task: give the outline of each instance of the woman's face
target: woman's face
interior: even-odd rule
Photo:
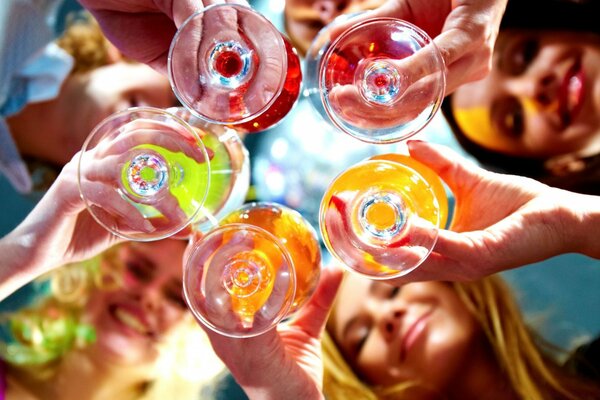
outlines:
[[[139,63],[130,63],[123,61],[119,61],[112,64],[94,69],[81,78],[75,78],[66,84],[64,107],[71,107],[72,116],[78,115],[78,118],[72,120],[73,126],[72,138],[86,137],[99,122],[113,113],[130,107],[143,106],[151,106],[161,108],[169,108],[177,103],[167,78],[146,65]]]
[[[340,15],[345,14],[373,9],[384,3],[384,0],[286,0],[284,12],[286,31],[296,47],[302,54],[306,53],[312,41],[320,30]]]
[[[86,321],[96,328],[97,339],[95,345],[102,355],[122,363],[135,364],[153,361],[157,355],[157,345],[168,331],[181,320],[187,310],[182,291],[182,258],[187,242],[180,240],[166,239],[150,243],[130,242],[120,247],[117,253],[117,263],[124,265],[123,284],[115,289],[96,289],[91,295],[86,307]]]
[[[169,108],[177,103],[167,78],[144,64],[127,62],[120,60],[111,64],[96,68],[88,72],[69,76],[64,83],[57,98],[51,101],[28,106],[24,111],[22,116],[28,123],[21,128],[13,122],[12,128],[18,133],[19,129],[44,132],[43,137],[35,140],[43,142],[44,159],[62,165],[69,161],[76,152],[80,150],[85,140],[97,124],[113,113],[135,106],[152,106],[160,108]],[[33,156],[40,156],[36,154],[29,154]]]
[[[330,324],[331,332],[342,353],[356,372],[370,384],[387,386],[409,381],[424,382],[430,388],[444,392],[457,379],[469,357],[471,346],[483,337],[480,326],[449,284],[438,282],[411,283],[400,287],[394,287],[382,281],[370,280],[356,274],[349,274],[345,279],[339,292]]]
[[[468,137],[483,147],[508,154],[526,157],[547,158],[563,154],[574,153],[588,155],[600,152],[600,36],[581,33],[507,30],[501,32],[496,43],[491,73],[484,79],[458,88],[452,97],[452,109],[458,124]]]

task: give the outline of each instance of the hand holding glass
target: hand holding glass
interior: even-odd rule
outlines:
[[[259,335],[272,328],[283,319],[291,315],[304,304],[313,293],[320,275],[321,254],[316,232],[298,212],[274,203],[251,203],[226,216],[217,227],[193,245],[185,263],[184,274],[184,293],[189,307],[200,322],[216,332],[233,337],[249,337]]]
[[[367,20],[346,30],[333,40],[329,39],[332,32],[351,16],[341,16],[321,30],[309,49],[305,61],[305,93],[310,99],[312,104],[323,117],[344,132],[360,140],[371,143],[391,143],[406,139],[421,130],[431,119],[440,107],[445,92],[445,66],[439,51],[429,36],[419,28],[405,21],[389,18],[379,18]]]
[[[440,179],[426,166],[407,156],[396,154],[385,154],[372,157],[347,169],[334,179],[322,200],[320,211],[320,227],[325,244],[329,251],[349,269],[375,279],[390,279],[408,274],[422,263],[428,256],[436,243],[439,227],[445,227],[448,210],[446,194]]]
[[[232,125],[240,132],[255,132],[269,128],[278,122],[291,110],[299,95],[301,80],[300,62],[296,51],[282,34],[265,17],[248,7],[232,3],[212,5],[197,12],[188,18],[178,30],[171,44],[168,59],[168,74],[174,92],[183,105],[197,117],[212,123]]]
[[[98,124],[86,140],[80,153],[78,167],[78,182],[81,195],[89,211],[97,222],[111,232],[126,239],[143,241],[163,239],[184,229],[195,217],[205,201],[210,185],[210,167],[209,160],[211,156],[194,129],[178,117],[161,109],[144,107],[130,109],[113,114]]]

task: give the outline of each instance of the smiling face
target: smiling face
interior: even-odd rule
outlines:
[[[113,290],[96,289],[91,295],[85,309],[85,320],[96,328],[97,338],[95,346],[99,353],[105,357],[122,363],[135,364],[154,361],[157,356],[157,345],[168,331],[182,319],[187,310],[182,291],[182,258],[187,242],[180,240],[167,239],[151,243],[131,242],[119,247],[116,255],[118,262],[124,266],[123,285]]]
[[[8,122],[20,150],[23,154],[61,165],[69,161],[76,152],[80,150],[86,138],[98,123],[113,113],[135,106],[150,106],[165,108],[178,104],[167,78],[146,65],[119,60],[113,63],[96,68],[88,72],[69,75],[63,84],[58,97],[50,101],[29,104],[19,113],[9,118]],[[45,135],[38,135],[42,130]]]
[[[350,274],[345,279],[336,299],[336,304],[328,328],[343,355],[357,374],[370,384],[387,386],[409,381],[426,383],[428,387],[447,394],[451,384],[456,384],[474,348],[473,344],[479,342],[483,335],[478,323],[462,302],[451,285],[438,282],[411,283],[398,288],[381,281],[368,280],[356,274]]]
[[[452,96],[452,110],[459,126],[470,139],[484,147],[507,154],[526,157],[547,158],[563,154],[574,153],[588,155],[600,152],[600,39],[599,35],[566,32],[504,30],[498,37],[494,53],[492,70],[485,79],[459,87]]]

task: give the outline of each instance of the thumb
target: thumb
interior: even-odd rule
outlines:
[[[323,330],[330,310],[342,280],[343,272],[340,268],[334,265],[330,265],[322,269],[318,286],[306,305],[300,309],[294,319],[293,324],[302,329],[312,337],[319,337]]]

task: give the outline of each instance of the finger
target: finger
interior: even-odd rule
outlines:
[[[492,59],[491,54],[491,49],[478,42],[479,45],[475,47],[473,38],[469,33],[459,28],[444,32],[434,39],[434,42],[442,56],[447,69],[446,94],[450,94],[460,85],[483,78],[490,71]]]
[[[338,117],[344,120],[346,125],[357,127],[364,129],[375,129],[390,128],[398,125],[404,122],[408,122],[411,118],[403,113],[399,113],[392,107],[382,104],[377,104],[373,102],[366,102],[356,86],[352,85],[335,86],[328,94],[329,102],[331,108]]]
[[[213,2],[207,1],[179,0],[171,0],[171,7],[172,12],[171,17],[175,24],[178,29],[191,15]]]
[[[448,85],[446,93],[452,93],[459,85],[482,78],[491,70],[493,50],[499,30],[500,23],[506,6],[506,0],[493,0],[473,2],[454,8],[446,20],[443,30],[434,40],[440,51],[448,69]]]
[[[430,168],[449,186],[453,193],[459,193],[459,188],[477,182],[485,172],[470,161],[460,156],[450,148],[445,146],[417,140],[408,140],[407,144],[410,154],[413,157]]]
[[[121,178],[122,164],[121,164],[119,155],[114,155],[98,159],[93,156],[97,155],[92,151],[84,152],[80,168],[80,179],[95,182],[102,182],[112,184],[118,182]]]
[[[154,121],[146,119],[139,119],[128,123],[123,126],[112,136],[112,140],[100,143],[97,147],[98,158],[114,154],[125,154],[135,148],[145,145],[153,145],[174,152],[181,152],[200,163],[205,162],[207,158],[211,158],[212,152],[209,153],[208,149],[204,152],[199,139],[193,128],[186,129],[186,127],[177,123],[169,123]]]
[[[176,197],[169,192],[155,204],[153,205],[162,215],[167,221],[161,218],[159,218],[153,223],[155,226],[160,224],[171,225],[173,221],[188,221],[190,216],[196,209],[191,204],[184,204],[184,206],[188,206],[188,209],[184,210]]]
[[[304,330],[310,337],[319,337],[323,330],[330,310],[342,280],[343,274],[342,270],[336,266],[333,265],[322,268],[320,280],[318,285],[314,293],[306,305],[299,310],[293,321],[293,325]]]
[[[479,272],[475,273],[463,263],[439,253],[431,253],[427,259],[417,268],[408,274],[400,277],[389,280],[388,282],[396,286],[400,286],[414,282],[439,281],[469,281],[475,279],[475,275],[479,275]]]
[[[95,215],[105,214],[107,218],[101,218],[105,224],[113,222],[112,230],[123,231],[122,225],[126,226],[135,232],[150,233],[156,231],[151,223],[145,219],[136,207],[123,199],[113,188],[103,183],[97,182],[84,181],[82,184],[82,190],[86,195],[86,199],[89,205],[94,208]]]
[[[489,73],[491,66],[490,59],[485,58],[482,54],[476,53],[478,54],[469,54],[450,64],[446,64],[446,86],[445,95],[451,94],[460,86],[466,83],[478,80],[484,78]]]

